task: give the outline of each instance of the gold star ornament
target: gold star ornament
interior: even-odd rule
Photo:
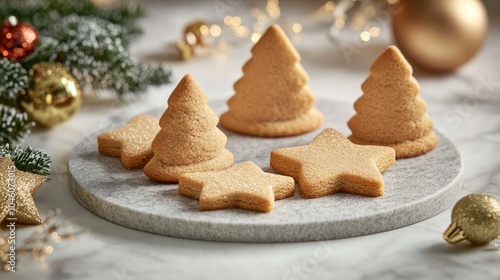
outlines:
[[[384,185],[382,173],[395,163],[395,150],[389,147],[356,145],[351,142],[340,133],[332,129],[325,129],[309,145],[277,149],[271,152],[270,164],[278,173],[292,177],[298,182],[301,195],[306,198],[315,198],[341,192],[364,196],[382,196],[384,192]]]
[[[5,221],[10,222],[14,222],[22,224],[41,224],[42,220],[38,212],[34,201],[33,196],[39,188],[46,180],[45,176],[30,173],[17,170],[10,157],[6,156],[0,159],[0,223]]]
[[[212,210],[230,208],[238,208],[262,212],[270,212],[274,207],[274,201],[292,196],[295,190],[295,184],[293,178],[264,172],[254,162],[245,162],[235,165],[228,170],[191,173],[184,174],[180,177],[179,184],[179,194],[199,200],[199,210]]]

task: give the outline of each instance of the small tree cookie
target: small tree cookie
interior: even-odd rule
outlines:
[[[252,49],[252,57],[243,67],[243,77],[234,84],[235,95],[228,100],[229,110],[221,116],[221,124],[228,129],[244,134],[267,137],[281,137],[302,134],[313,130],[320,126],[323,120],[322,114],[314,107],[315,99],[310,89],[306,86],[308,79],[308,75],[299,63],[300,56],[283,31],[278,25],[271,25]]]
[[[168,107],[159,121],[161,129],[152,142],[153,157],[144,168],[144,173],[153,180],[163,182],[178,182],[180,175],[184,173],[206,171],[223,170],[229,168],[233,163],[233,155],[225,147],[227,140],[226,135],[216,127],[218,120],[217,116],[207,105],[208,99],[204,92],[196,81],[188,74],[181,80],[168,99]]]
[[[412,68],[396,46],[389,46],[376,60],[370,68],[370,75],[362,85],[363,95],[353,104],[357,114],[349,120],[348,125],[353,134],[348,138],[353,142],[359,144],[390,146],[396,150],[396,158],[406,158],[421,155],[433,149],[438,142],[438,138],[433,131],[433,122],[426,112],[427,106],[423,99],[419,96],[420,86],[412,74]]]

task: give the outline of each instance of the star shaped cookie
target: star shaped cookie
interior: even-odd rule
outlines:
[[[42,220],[38,212],[34,201],[32,197],[39,188],[46,180],[45,176],[30,173],[17,170],[10,157],[6,156],[0,159],[0,223],[7,219],[7,222],[14,221],[21,224],[41,224]]]
[[[244,162],[235,165],[229,169],[221,171],[215,171],[191,173],[184,174],[180,177],[179,184],[179,194],[199,200],[199,210],[213,210],[229,208],[239,208],[262,212],[270,212],[274,207],[274,201],[292,196],[295,190],[295,184],[293,178],[276,174],[264,173],[254,162]]]
[[[381,196],[384,192],[384,183],[382,173],[395,163],[395,150],[389,147],[356,145],[351,142],[340,133],[332,129],[325,129],[309,145],[277,149],[271,152],[270,164],[278,173],[292,177],[298,182],[301,195],[306,198],[316,198],[339,192],[349,193],[364,196]]]
[[[123,128],[118,129],[102,133],[98,137],[98,150],[102,155],[120,158],[121,161],[124,167],[128,169],[142,169],[148,161],[154,156],[151,148],[151,144],[154,138],[160,129],[159,120],[153,117],[146,115],[139,115],[132,118],[127,125]]]

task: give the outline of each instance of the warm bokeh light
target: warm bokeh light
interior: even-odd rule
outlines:
[[[195,45],[197,41],[195,34],[191,32],[187,32],[189,33],[186,33],[185,37],[186,41],[189,45]]]
[[[206,25],[201,25],[199,29],[201,34],[203,35],[201,36],[208,36],[210,35],[210,31],[208,26]]]
[[[371,37],[378,37],[380,34],[380,29],[377,27],[372,27],[369,29],[369,33]]]
[[[268,0],[267,3],[266,10],[271,17],[274,18],[278,18],[280,15],[280,10],[279,1],[277,0]]]
[[[341,29],[345,27],[345,22],[344,20],[339,18],[340,19],[336,19],[334,23],[335,28],[340,29]]]
[[[253,33],[251,36],[251,40],[254,44],[255,43],[260,39],[261,35],[257,33]]]
[[[212,26],[211,24],[210,31],[210,35],[214,37],[217,37],[221,35],[222,30],[220,26],[215,24],[213,24]]]
[[[333,11],[335,8],[335,3],[331,1],[329,1],[324,4],[324,9],[329,12]]]
[[[371,38],[371,36],[369,32],[368,31],[365,31],[361,32],[360,36],[361,40],[365,41],[369,41]]]
[[[292,26],[292,28],[293,32],[298,33],[300,33],[302,30],[302,25],[299,23],[294,23]]]

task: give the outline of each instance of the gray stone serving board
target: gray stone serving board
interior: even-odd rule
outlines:
[[[437,147],[429,153],[415,158],[398,160],[395,165],[384,173],[385,193],[383,197],[371,198],[345,194],[337,194],[315,199],[303,199],[297,192],[293,197],[275,202],[275,210],[269,213],[259,213],[245,210],[231,209],[203,212],[198,210],[198,202],[178,194],[177,184],[162,184],[152,181],[140,170],[130,171],[124,169],[118,159],[103,156],[98,153],[96,137],[100,132],[123,126],[132,116],[121,116],[110,119],[109,124],[80,142],[71,153],[68,162],[70,187],[76,199],[91,212],[114,223],[139,230],[176,237],[206,240],[242,242],[285,242],[336,239],[370,234],[399,228],[427,219],[447,209],[457,198],[461,190],[463,166],[460,155],[453,143],[438,131],[440,141]],[[228,136],[227,148],[234,153],[236,163],[251,160],[260,166],[264,171],[273,172],[269,165],[270,151],[277,148],[307,144],[324,128],[333,128],[346,135],[350,135],[346,123],[354,113],[351,104],[319,99],[316,106],[325,114],[325,120],[321,128],[309,133],[295,137],[267,139],[244,136],[222,129]],[[215,101],[208,104],[218,115],[227,109],[224,101]],[[160,116],[166,108],[158,108],[146,113],[156,117]]]

